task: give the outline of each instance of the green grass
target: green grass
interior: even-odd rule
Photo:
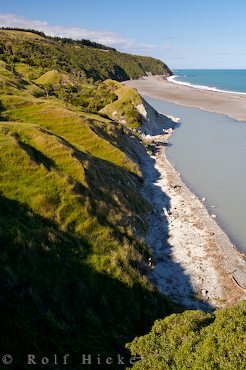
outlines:
[[[140,158],[132,143],[138,139],[134,131],[142,125],[136,108],[142,101],[136,90],[125,87],[114,81],[95,82],[87,78],[104,79],[111,77],[119,79],[144,75],[148,69],[156,73],[166,67],[152,58],[144,58],[64,43],[28,32],[0,31],[0,193],[0,305],[1,323],[0,346],[2,353],[11,353],[19,370],[25,369],[23,355],[34,352],[37,356],[70,353],[78,369],[76,358],[81,353],[113,355],[120,353],[126,354],[125,344],[150,330],[154,320],[180,310],[154,288],[147,278],[147,261],[151,254],[142,238],[148,227],[147,219],[151,206],[143,197],[141,192],[143,180],[139,165]],[[149,334],[135,339],[128,347],[134,353],[144,356],[146,361],[135,365],[135,369],[238,369],[242,369],[243,317],[246,308],[242,305],[212,315],[197,311],[189,311],[157,321]]]
[[[56,70],[52,70],[45,73],[37,79],[34,81],[39,85],[47,85],[49,84],[55,87],[58,87],[62,85],[63,84],[71,84],[72,82],[68,75],[61,73]]]
[[[141,126],[141,118],[139,113],[135,106],[142,104],[141,98],[137,92],[134,88],[125,87],[117,82],[108,80],[109,81],[105,81],[105,85],[117,95],[118,99],[110,104],[106,105],[100,112],[105,114],[112,119],[124,123],[127,127],[136,129]]]
[[[26,32],[11,30],[0,30],[1,35],[6,38],[10,38],[13,40],[27,39],[28,40],[39,40],[39,41],[44,39],[43,37],[38,35],[31,32]]]
[[[152,321],[157,317],[173,310],[172,304],[158,293],[142,273],[146,270],[146,261],[150,252],[139,236],[147,230],[147,215],[151,206],[144,200],[139,191],[142,185],[141,173],[138,167],[136,154],[131,151],[128,130],[125,126],[93,113],[86,112],[54,96],[46,99],[42,89],[22,74],[11,71],[10,66],[1,62],[2,76],[5,82],[0,91],[0,144],[1,148],[0,167],[0,239],[2,272],[1,277],[2,321],[0,343],[0,350],[13,353],[19,361],[23,353],[30,351],[41,354],[70,352],[76,355],[81,349],[98,353],[112,353],[123,351],[124,344],[135,336],[149,329]],[[143,222],[137,218],[140,213]],[[17,64],[15,70],[21,67]]]
[[[25,63],[15,63],[15,70],[20,76],[22,78],[30,80],[34,80],[39,78],[43,73],[43,69],[38,67],[31,66]]]
[[[43,69],[43,73],[54,70],[64,73],[68,73],[82,82],[87,78],[91,78],[94,80],[103,80],[110,78],[122,81],[131,78],[135,78],[146,75],[147,72],[154,74],[172,73],[162,61],[153,58],[121,53],[110,49],[106,52],[96,48],[81,45],[71,44],[50,38],[40,36],[30,32],[16,31],[0,30],[0,49],[1,51],[0,58],[9,63],[24,63],[35,67]]]
[[[187,311],[181,314],[174,314],[162,320],[156,321],[150,333],[145,336],[136,339],[128,345],[132,353],[142,357],[143,360],[133,366],[133,369],[145,370],[146,369],[193,369],[191,370],[202,369],[207,370],[218,369],[223,370],[228,369],[232,370],[237,369],[241,370],[245,369],[245,324],[246,302],[244,301],[236,306],[220,310],[214,314],[207,314],[201,311]]]

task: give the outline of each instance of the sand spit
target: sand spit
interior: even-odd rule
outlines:
[[[158,99],[164,100],[182,105],[198,108],[208,111],[224,114],[241,121],[246,121],[246,95],[205,90],[178,84],[167,80],[162,76],[148,76],[141,79],[128,81],[124,82],[125,85],[137,88],[138,92],[142,95],[149,96]]]
[[[197,198],[186,186],[182,181],[180,176],[167,160],[165,152],[169,137],[178,120],[155,114],[157,113],[145,102],[139,109],[145,118],[143,140],[147,146],[149,155],[142,156],[141,166],[144,178],[144,195],[152,203],[154,210],[149,219],[150,228],[146,239],[147,243],[153,250],[153,259],[150,263],[150,280],[166,295],[189,308],[198,308],[208,310],[232,304],[246,297],[246,264],[243,256],[234,247],[228,238],[208,213],[202,201]]]

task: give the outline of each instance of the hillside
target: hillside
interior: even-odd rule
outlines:
[[[150,134],[151,117],[156,117],[155,125],[164,120],[153,108],[143,120],[141,106],[149,107],[134,89],[125,87],[118,82],[106,78],[110,76],[120,80],[127,77],[144,75],[149,64],[152,73],[163,73],[164,64],[150,58],[131,56],[110,50],[106,52],[96,48],[67,43],[61,46],[58,41],[35,33],[5,30],[0,32],[0,149],[0,230],[1,264],[0,273],[1,353],[11,353],[19,370],[27,368],[23,365],[26,353],[34,353],[38,358],[56,353],[59,357],[68,352],[74,360],[71,369],[80,369],[78,357],[82,353],[106,356],[121,354],[129,358],[129,351],[124,347],[127,343],[148,332],[155,321],[174,313],[178,323],[173,330],[178,332],[186,319],[188,330],[192,329],[193,320],[189,313],[177,314],[185,309],[176,306],[147,280],[151,267],[149,260],[152,256],[151,245],[146,245],[144,237],[149,227],[148,218],[153,208],[143,195],[143,175],[141,171],[141,158],[148,155],[148,149],[141,139],[140,130]],[[143,354],[143,347],[136,340],[134,345],[128,345],[132,352]],[[146,344],[146,354],[151,349],[152,341]],[[195,318],[204,314],[194,311]],[[61,366],[49,367],[61,370]],[[172,315],[170,321],[173,326]]]
[[[109,78],[121,81],[144,76],[149,73],[171,75],[172,73],[166,64],[154,58],[122,53],[109,49],[100,49],[97,47],[87,46],[80,43],[70,43],[65,39],[60,39],[42,36],[39,34],[29,32],[6,30],[0,30],[0,58],[6,62],[14,63],[18,62],[30,65],[35,68],[36,73],[41,75],[41,73],[56,69],[60,71],[69,73],[81,80],[87,78],[91,78],[95,80],[103,80]]]
[[[1,328],[0,345],[1,351],[12,354],[21,362],[23,353],[34,353],[38,355],[53,353],[74,353],[76,357],[82,350],[89,353],[124,353],[125,343],[149,329],[154,319],[174,311],[174,306],[148,282],[145,275],[148,270],[147,262],[151,252],[141,238],[148,226],[146,217],[152,206],[141,196],[142,177],[139,167],[139,153],[144,150],[135,134],[129,129],[130,125],[112,121],[99,111],[119,98],[115,95],[116,83],[112,81],[94,83],[86,79],[81,84],[81,78],[60,69],[47,71],[38,65],[42,61],[35,57],[36,65],[31,62],[31,53],[24,59],[6,59],[6,54],[2,54],[0,65],[0,232],[1,254]],[[12,33],[4,47],[18,48],[24,40],[15,31],[7,31]],[[41,41],[40,50],[44,47],[42,38],[35,34],[35,42]],[[130,99],[127,104],[134,109]]]

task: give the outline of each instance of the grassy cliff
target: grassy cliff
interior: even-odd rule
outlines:
[[[146,150],[138,139],[138,131],[141,125],[141,117],[137,108],[143,101],[136,91],[108,78],[122,79],[141,76],[146,72],[163,73],[168,71],[162,63],[151,58],[131,56],[94,47],[47,38],[41,34],[19,31],[1,30],[0,35],[0,187],[0,301],[1,323],[0,345],[1,353],[11,353],[19,370],[24,367],[27,352],[39,356],[70,353],[74,360],[72,368],[79,369],[77,356],[83,353],[114,355],[120,353],[129,356],[124,344],[149,331],[154,321],[179,310],[147,281],[148,259],[151,254],[142,237],[148,228],[147,216],[152,207],[141,195],[143,180],[139,166],[141,153]],[[210,356],[221,350],[221,357],[234,361],[220,346],[213,346],[208,352],[210,336],[218,343],[218,330],[222,330],[225,338],[233,338],[235,346],[241,338],[241,306],[226,317],[219,326],[205,326],[218,320],[201,312],[187,313],[170,317],[156,324],[149,335],[135,340],[129,347],[132,352],[146,356],[152,353],[164,355],[164,360],[156,361],[150,356],[147,367],[135,366],[142,369],[185,368],[195,359],[199,365],[204,361],[203,350]],[[231,330],[239,331],[239,339],[228,334]],[[204,335],[200,339],[198,330],[204,327]],[[188,337],[189,351],[184,347]],[[233,350],[229,341],[227,351]],[[192,356],[192,348],[198,349]]]
[[[147,215],[151,207],[141,195],[142,177],[138,164],[138,149],[143,150],[127,124],[113,121],[98,111],[118,100],[113,81],[94,83],[90,80],[77,77],[75,72],[70,74],[62,68],[48,70],[39,64],[46,58],[35,56],[36,64],[31,61],[32,52],[24,47],[26,57],[8,59],[5,52],[0,63],[0,232],[1,262],[0,298],[1,320],[0,348],[3,353],[12,353],[21,366],[25,353],[35,353],[40,356],[51,353],[74,353],[75,358],[81,353],[103,354],[122,353],[126,342],[147,331],[155,319],[173,311],[173,305],[148,282],[145,275],[148,269],[147,262],[150,252],[140,236],[148,228]],[[26,40],[14,31],[2,31],[4,48],[18,48],[16,55],[20,55],[20,45]],[[31,35],[27,40],[35,39],[34,43],[44,53],[45,48],[57,50],[58,46],[36,35]],[[48,51],[47,61],[51,58]]]

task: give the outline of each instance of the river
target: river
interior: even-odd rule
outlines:
[[[246,253],[246,122],[241,122],[221,114],[207,112],[196,108],[191,108],[147,97],[143,98],[159,112],[180,118],[180,125],[175,130],[169,141],[169,145],[167,149],[167,158],[177,171],[181,173],[181,177],[188,186],[200,199],[205,198],[205,204],[210,214],[216,215],[216,220],[221,227],[227,234],[236,247],[242,252]]]

